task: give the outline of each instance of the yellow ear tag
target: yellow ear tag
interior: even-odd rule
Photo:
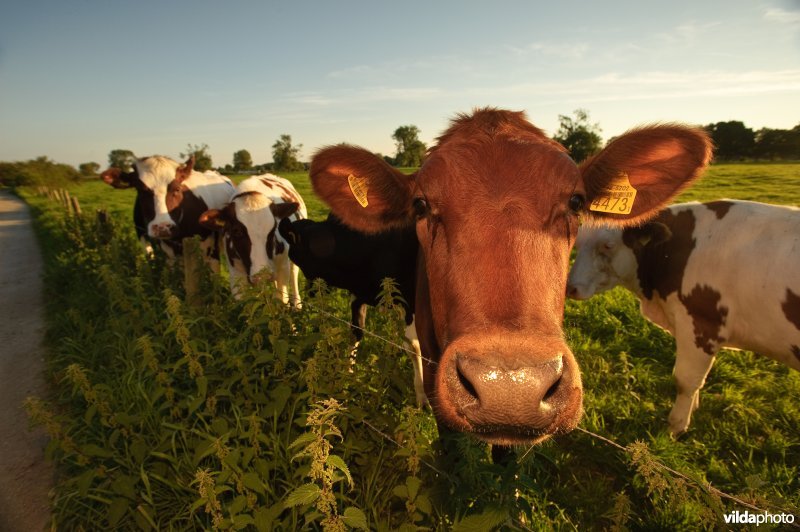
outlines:
[[[355,198],[362,207],[366,208],[368,204],[367,194],[368,190],[368,182],[367,178],[359,178],[352,174],[348,175],[348,183]]]
[[[604,191],[593,200],[589,208],[592,211],[623,215],[631,213],[637,190],[630,184],[627,173],[622,172],[606,186]]]

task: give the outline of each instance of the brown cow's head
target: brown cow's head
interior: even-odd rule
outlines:
[[[418,265],[416,314],[418,335],[426,358],[425,387],[438,421],[451,428],[473,434],[491,443],[508,444],[540,441],[555,433],[569,431],[577,425],[582,411],[582,388],[579,368],[563,337],[562,322],[569,257],[581,218],[617,225],[634,224],[654,213],[696,177],[710,160],[710,142],[702,130],[674,125],[655,126],[634,130],[616,139],[599,154],[578,167],[563,148],[527,121],[523,113],[485,109],[457,117],[415,174],[404,175],[364,149],[342,144],[321,150],[312,160],[311,177],[315,190],[344,222],[358,231],[373,232],[415,224],[421,251]],[[612,212],[590,211],[590,206]]]
[[[193,155],[183,164],[178,163],[169,158],[161,156],[154,156],[137,159],[131,172],[126,172],[118,168],[110,168],[99,175],[102,180],[115,188],[128,188],[133,187],[137,190],[138,198],[147,227],[148,237],[164,239],[181,237],[179,226],[188,212],[192,225],[197,226],[197,217],[208,208],[203,201],[188,190],[184,183],[192,174],[194,163]]]

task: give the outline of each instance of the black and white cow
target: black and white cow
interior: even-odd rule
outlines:
[[[233,184],[228,178],[214,171],[199,172],[194,170],[194,156],[183,165],[165,156],[152,156],[134,160],[132,172],[126,172],[118,168],[109,168],[100,175],[103,181],[115,188],[135,188],[137,192],[134,208],[134,224],[138,236],[156,240],[171,259],[182,253],[182,238],[198,235],[202,238],[202,248],[213,269],[217,270],[219,254],[216,234],[199,223],[200,215],[209,209],[221,207],[229,201],[234,189]]]
[[[352,294],[351,309],[351,324],[353,333],[357,341],[361,340],[365,326],[366,306],[378,305],[383,281],[387,277],[395,280],[403,300],[406,319],[406,338],[414,350],[415,391],[418,404],[427,403],[422,382],[421,354],[414,323],[415,278],[418,243],[414,229],[392,230],[377,234],[368,235],[348,228],[332,214],[324,221],[319,222],[308,220],[292,221],[288,219],[282,220],[279,225],[280,234],[289,242],[289,257],[301,270],[309,283],[321,278],[329,286],[345,289]]]
[[[202,214],[200,221],[206,228],[218,231],[222,234],[229,268],[231,287],[234,294],[238,294],[243,282],[254,283],[263,278],[275,282],[277,289],[276,296],[285,303],[289,303],[296,308],[301,305],[298,283],[298,269],[290,260],[287,252],[288,244],[278,232],[277,225],[283,219],[298,220],[306,217],[306,207],[300,195],[288,180],[271,174],[249,177],[238,185],[228,204],[221,208],[211,209]]]
[[[660,212],[656,218],[642,226],[624,228],[580,227],[576,244],[579,250],[568,280],[567,296],[577,299],[585,299],[621,284],[639,298],[643,315],[675,336],[677,349],[674,371],[677,387],[677,397],[669,418],[669,428],[675,435],[688,429],[692,411],[699,405],[699,393],[719,349],[726,347],[756,351],[800,371],[800,209],[745,201],[722,200],[706,203],[676,204]]]

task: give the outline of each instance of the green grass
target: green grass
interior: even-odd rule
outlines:
[[[723,198],[748,200],[769,203],[800,206],[800,163],[741,163],[737,164],[712,164],[704,175],[678,198],[676,202],[691,201],[707,201]]]
[[[64,221],[52,202],[24,193],[34,210],[47,264],[49,372],[54,387],[52,402],[33,408],[54,438],[48,451],[60,468],[54,520],[62,528],[211,529],[217,514],[223,528],[321,529],[324,516],[349,515],[348,527],[357,522],[360,509],[372,530],[411,528],[483,530],[498,524],[504,529],[565,530],[583,529],[692,530],[724,527],[721,513],[742,508],[660,468],[653,460],[772,512],[800,508],[800,373],[751,352],[722,352],[712,370],[688,432],[676,441],[667,434],[667,416],[676,395],[671,375],[675,340],[642,318],[635,297],[620,289],[565,307],[565,333],[582,369],[586,412],[580,426],[638,452],[636,457],[577,430],[532,449],[518,449],[511,467],[490,463],[486,446],[460,436],[446,444],[459,452],[438,455],[433,417],[412,407],[411,367],[405,355],[379,339],[367,336],[359,350],[359,364],[348,373],[348,300],[342,294],[310,301],[300,313],[287,312],[260,290],[250,291],[242,302],[233,301],[219,278],[207,277],[205,296],[199,309],[184,305],[180,271],[143,260],[131,231],[132,194],[95,181],[72,188],[87,215],[83,221]],[[800,165],[714,165],[703,180],[683,194],[682,200],[726,197],[792,204],[800,202]],[[369,315],[368,328],[398,342],[402,329],[390,308]],[[304,197],[312,218],[323,218],[327,210],[311,193],[305,173],[286,175]],[[118,214],[111,229],[96,226],[89,213],[101,207]],[[201,495],[197,471],[206,471],[215,484],[215,496]],[[317,399],[336,398],[345,408],[322,415]],[[329,506],[302,502],[303,491],[326,494]],[[342,460],[318,458],[328,440],[328,453]],[[214,497],[221,506],[205,510]],[[202,377],[189,371],[200,364]]]

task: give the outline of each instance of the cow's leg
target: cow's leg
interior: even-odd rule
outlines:
[[[275,271],[275,283],[276,289],[275,296],[284,304],[289,304],[290,264],[288,258],[289,257],[277,255],[274,263]]]
[[[356,347],[363,337],[363,332],[365,328],[366,310],[367,305],[363,300],[355,296],[351,296],[351,330],[356,340]]]
[[[677,390],[677,398],[668,418],[670,432],[675,435],[685,432],[689,425],[692,413],[699,405],[699,393],[712,366],[718,347],[714,346],[711,354],[696,346],[694,334],[676,334],[677,349],[676,354],[676,361],[673,372]]]
[[[299,288],[299,268],[294,264],[289,261],[288,262],[290,285],[290,301],[293,309],[302,309],[302,301]]]
[[[139,241],[141,246],[144,251],[145,255],[148,259],[153,259],[155,255],[154,249],[151,243],[146,236],[140,236]]]
[[[423,378],[422,355],[414,321],[412,318],[412,323],[405,328],[405,336],[415,353],[412,362],[414,370],[414,384],[417,406],[422,407],[429,404],[424,389]]]
[[[167,258],[167,262],[170,266],[174,266],[176,261],[177,255],[175,248],[167,242],[163,240],[159,240],[159,244],[162,250],[165,254]]]
[[[355,341],[349,355],[350,357],[350,371],[351,373],[356,362],[356,352],[361,340],[363,339],[365,325],[367,306],[365,302],[355,296],[351,296],[351,330],[355,338]]]

